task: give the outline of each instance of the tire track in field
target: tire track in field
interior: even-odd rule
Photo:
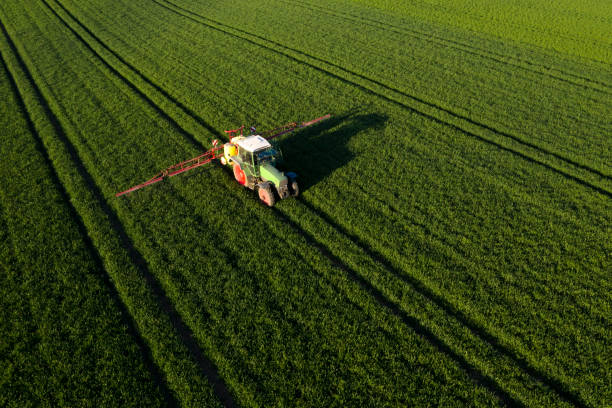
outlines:
[[[522,402],[518,400],[505,390],[490,376],[482,372],[431,330],[420,322],[417,318],[408,314],[397,302],[389,298],[383,291],[372,284],[363,274],[352,268],[329,250],[325,245],[313,235],[301,227],[288,216],[277,208],[270,208],[275,217],[292,230],[294,234],[303,238],[305,242],[326,258],[334,266],[345,273],[351,282],[355,283],[384,309],[397,318],[407,327],[429,343],[434,349],[450,358],[472,381],[486,388],[502,402],[508,406],[525,406]],[[295,245],[293,240],[289,240],[288,244],[293,247],[297,254],[304,262],[312,265],[318,276],[324,280],[345,297],[347,301],[359,308],[364,308],[350,299],[346,293],[346,289],[341,288],[307,259],[299,245]],[[270,236],[275,236],[282,241],[286,240],[276,230],[270,227],[268,222],[253,210],[248,209],[252,216],[263,222]],[[221,244],[217,244],[225,248],[219,256],[226,259],[225,262],[232,265],[239,271],[239,265],[234,262],[232,258],[225,255],[232,252],[230,248]],[[180,191],[173,187],[172,188],[183,203],[193,209],[193,213],[197,215],[197,210]],[[257,201],[244,198],[238,191],[233,191],[234,197],[247,204],[245,208]],[[388,329],[379,325],[380,329],[384,331],[387,336],[392,336]],[[279,310],[283,310],[275,300],[269,299]],[[204,221],[198,213],[199,225]],[[300,321],[294,321],[299,326],[304,326]],[[212,242],[225,242],[217,239]],[[317,216],[321,217],[318,212],[313,212]]]
[[[465,120],[472,124],[486,129],[496,134],[513,139],[516,142],[522,144],[546,154],[552,155],[558,159],[588,171],[594,172],[601,177],[611,179],[611,175],[604,175],[596,172],[599,171],[586,165],[561,156],[557,153],[548,150],[523,139],[518,136],[505,133],[485,124],[475,121],[441,106],[412,95],[374,79],[347,69],[334,63],[299,50],[252,33],[223,23],[201,15],[178,5],[169,0],[152,0],[158,3],[161,1],[167,3],[183,11],[210,22],[242,33],[282,48],[289,51],[302,55],[307,58],[313,59],[343,71],[350,75],[356,76],[391,91],[413,100],[424,104],[430,107],[444,112],[459,119]],[[505,62],[498,60],[494,60],[501,64],[505,64]],[[477,53],[473,55],[481,56]]]
[[[369,197],[370,200],[376,200],[382,208],[382,211],[385,215],[386,219],[392,223],[397,222],[406,227],[414,231],[422,231],[428,237],[434,241],[430,246],[437,252],[451,251],[456,258],[448,254],[444,255],[452,258],[455,265],[470,268],[477,267],[470,256],[447,237],[434,231],[423,222],[407,216],[388,202],[380,198],[368,194],[368,192],[360,186],[357,186],[357,190],[351,190],[355,194],[359,194],[363,197]],[[584,313],[592,315],[594,312],[589,310],[588,306],[574,298],[574,296],[563,290],[561,286],[551,288],[550,283],[541,276],[531,273],[528,278],[534,283],[537,283],[541,288],[545,288],[569,299],[574,299],[575,306]],[[445,227],[447,232],[455,236],[464,237],[464,232],[458,230],[443,220],[436,220],[437,223]],[[349,185],[355,179],[341,171],[341,174],[335,176],[340,178]],[[582,282],[581,286],[586,290],[592,290],[593,281],[590,282]],[[525,290],[518,285],[505,283],[506,284],[516,288],[520,291]],[[333,161],[340,159],[333,154],[328,158]],[[316,196],[310,195],[308,200],[311,202],[320,200],[315,200]],[[423,214],[426,218],[430,216],[423,212]],[[372,245],[372,240],[367,241]],[[387,260],[391,259],[387,254]],[[566,282],[567,285],[572,282]],[[420,211],[424,210],[420,207]]]
[[[471,366],[467,366],[464,364],[470,364],[465,361],[461,362],[461,360],[459,363],[461,367],[466,370],[472,378],[478,379],[482,376],[475,367]],[[433,342],[434,346],[438,346],[442,347],[442,351],[446,350],[450,350],[450,348],[440,340],[438,339]],[[498,393],[493,390],[494,394],[501,396],[502,399],[508,401],[514,401],[512,397],[504,395],[504,391],[502,390]],[[197,147],[202,148],[202,144],[191,137],[188,137],[189,141]],[[396,311],[400,310],[396,305],[394,310]],[[416,330],[418,334],[422,334],[420,330]],[[490,378],[486,377],[487,381],[492,381]],[[427,340],[431,341],[431,337],[429,338],[426,337]],[[455,354],[454,354],[449,357],[453,358]],[[413,319],[415,318],[409,317],[407,318],[415,320]]]
[[[426,236],[434,238],[441,247],[445,247],[452,250],[464,260],[471,263],[470,257],[465,252],[446,237],[432,230],[421,222],[411,218],[388,202],[378,197],[373,196],[361,186],[356,185],[357,190],[352,190],[353,193],[360,194],[364,197],[369,197],[370,200],[376,200],[382,208],[388,220],[394,220],[422,231],[424,232]],[[461,237],[466,236],[462,231],[455,228],[451,224],[444,220],[440,219],[435,219],[436,223],[445,227],[448,233]],[[331,161],[339,161],[343,158],[336,154],[317,149],[319,155],[326,154]],[[334,176],[342,179],[347,185],[352,183],[355,178],[342,172]],[[548,285],[549,282],[537,276],[531,276],[530,279],[536,281],[544,287]],[[582,305],[576,305],[586,313],[591,313]],[[417,207],[427,219],[431,214],[427,215],[422,208]],[[560,294],[568,295],[566,293],[556,290]],[[384,189],[388,193],[392,192],[388,189]],[[395,160],[395,157],[390,158]]]
[[[421,231],[428,237],[433,239],[441,248],[446,248],[453,252],[455,255],[470,267],[478,267],[467,253],[457,243],[450,240],[445,235],[435,231],[424,223],[411,218],[397,209],[387,201],[369,196],[367,191],[358,185],[358,193],[365,197],[376,200],[379,205],[383,208],[381,211],[388,219]],[[559,296],[572,297],[574,306],[578,308],[585,314],[590,314],[595,313],[576,300],[569,294],[558,287],[551,287],[550,282],[535,274],[529,276],[530,281],[536,283]],[[434,222],[444,228],[448,233],[458,237],[463,237],[466,235],[460,230],[454,229],[452,224],[446,222],[442,219],[435,219]],[[506,285],[511,286],[519,290],[524,290],[515,283],[505,283]],[[590,286],[584,285],[585,290],[589,290]],[[418,210],[422,212],[422,208],[417,207]],[[347,182],[351,180],[347,176]]]
[[[458,363],[460,367],[468,373],[471,378],[485,386],[502,401],[510,401],[519,404],[519,401],[514,400],[508,393],[496,384],[494,380],[480,372],[459,354],[454,352],[448,345],[438,338],[428,329],[420,324],[415,318],[408,315],[404,312],[396,305],[390,301],[386,301],[383,305],[391,310],[393,314],[403,316],[401,319],[422,336],[442,352],[446,354]],[[76,31],[69,27],[70,29],[87,47],[91,51],[116,75],[126,82],[129,86],[135,90],[138,95],[146,101],[163,117],[171,122],[183,136],[187,138],[194,146],[202,148],[201,143],[190,134],[181,128],[179,124],[166,113],[147,96],[115,69],[80,36]],[[357,276],[364,282],[369,282],[353,271],[347,268],[348,271],[352,271],[352,275]],[[146,82],[152,84],[157,90],[157,86],[147,79]],[[298,228],[297,232],[306,234],[306,232]],[[379,292],[377,299],[381,299],[382,293]],[[55,11],[54,13],[57,17],[62,19]],[[331,254],[328,250],[323,254]],[[62,20],[67,26],[67,21]],[[373,291],[377,289],[372,286]],[[48,7],[46,0],[43,0]],[[168,95],[165,91],[164,96]]]
[[[432,230],[421,222],[406,216],[402,211],[396,208],[388,202],[378,197],[374,197],[370,195],[370,199],[376,200],[383,209],[382,211],[386,216],[388,220],[394,220],[403,224],[422,231],[429,237],[434,239],[441,248],[447,248],[453,251],[461,259],[465,262],[473,264],[470,257],[462,250],[442,235]],[[540,287],[546,287],[564,296],[572,296],[559,289],[551,289],[548,281],[537,275],[532,275],[528,278],[542,286]],[[461,236],[465,236],[462,232],[454,228],[449,224],[443,220],[436,220],[441,225],[446,225],[448,231],[454,235]],[[346,183],[350,184],[354,179],[349,175],[342,173],[335,176],[342,178]],[[576,302],[576,306],[584,312],[591,315],[594,313],[583,304]],[[368,197],[368,192],[360,186],[357,186],[357,190],[352,192],[360,194],[364,197]],[[339,158],[332,154],[330,160],[338,160]],[[592,282],[590,284],[583,286],[587,291]],[[426,217],[430,217],[426,213],[422,213]]]
[[[167,264],[172,264],[175,260],[164,246],[164,241],[157,238],[156,232],[143,221],[136,221],[139,235],[149,240],[143,244],[151,252],[145,255],[150,258],[156,258]],[[230,248],[224,245],[224,241],[219,239],[207,240],[211,237],[213,229],[205,229],[200,238],[207,237],[206,242],[215,242],[214,248],[219,249],[213,256],[212,251],[208,250],[209,257],[213,258],[223,266],[229,266],[236,270],[240,270],[235,260],[236,257],[230,255],[234,253]],[[205,225],[207,224],[198,212],[198,208],[192,204],[182,192],[170,183],[163,183],[172,193],[173,200],[169,200],[171,205],[176,208],[176,204],[183,204],[191,209],[190,213],[197,225]],[[204,298],[208,296],[208,293],[202,293],[201,287],[192,284],[193,278],[184,273],[172,275],[173,289],[180,291],[180,287],[187,287],[190,292],[192,291],[197,293],[199,297]],[[213,320],[213,316],[197,298],[196,301],[189,304],[199,313],[198,318],[202,320]],[[211,342],[218,347],[214,342],[221,343],[225,342],[226,348],[233,342],[222,333],[220,337],[218,332]],[[254,377],[258,376],[246,365],[242,364],[239,370],[250,373]],[[184,140],[189,144],[195,143],[190,139],[184,136]],[[232,367],[236,368],[235,359],[232,362]],[[197,144],[197,147],[201,149],[203,145]],[[213,236],[218,238],[218,234],[214,234]],[[129,201],[127,206],[130,206]],[[211,235],[204,235],[207,233]]]
[[[218,373],[218,369],[202,351],[196,341],[193,333],[164,291],[162,285],[148,269],[145,259],[135,247],[131,239],[126,232],[119,218],[103,199],[103,195],[81,162],[79,162],[81,170],[87,175],[88,183],[93,186],[97,196],[99,196],[105,212],[121,239],[124,247],[128,249],[131,258],[138,267],[152,289],[164,311],[168,314],[175,329],[197,363],[202,373],[208,380],[212,386],[218,399],[227,407],[234,407],[238,406],[227,386]],[[75,30],[51,7],[47,0],[43,0],[44,5],[57,17],[59,21],[73,33],[77,39],[115,75],[121,79],[133,92],[146,101],[155,109],[157,113],[188,138],[192,140],[192,143],[197,143],[192,135],[183,130],[178,123],[147,97],[144,93],[128,80],[110,64]],[[74,161],[79,160],[75,149],[66,138],[65,142],[69,147]],[[198,118],[201,125],[210,131],[215,129],[199,118]],[[158,86],[147,80],[147,82],[165,94]],[[57,0],[56,2],[63,10],[67,11]],[[188,109],[182,105],[178,106]],[[78,21],[71,15],[74,20]]]
[[[300,7],[316,12],[322,12],[329,15],[349,21],[367,25],[380,30],[402,34],[406,34],[423,41],[444,46],[504,65],[512,66],[527,71],[548,77],[577,86],[608,94],[612,94],[608,89],[602,89],[554,74],[545,71],[555,71],[562,75],[577,79],[588,83],[592,83],[607,88],[612,88],[608,83],[555,68],[539,64],[535,62],[520,58],[477,47],[471,44],[462,42],[428,33],[395,25],[370,18],[359,16],[344,12],[334,10],[310,3],[304,2],[294,2],[287,0],[281,0],[285,3]],[[512,59],[518,62],[511,62]]]
[[[314,268],[312,269],[322,280],[327,281],[331,288],[342,294],[346,302],[351,304],[360,310],[364,310],[364,308],[352,300],[346,293],[346,289],[341,288],[322,272],[317,269],[320,265],[308,259],[306,255],[302,253],[302,249],[292,239],[289,243],[296,251],[296,256],[305,264],[309,264]],[[253,205],[260,205],[257,201],[247,198],[237,190],[232,191],[234,198],[246,204],[245,207],[254,218],[259,219],[267,230],[267,234],[262,234],[265,236],[276,236],[280,243],[286,239],[279,234],[277,230],[271,227],[268,222],[264,221],[265,218],[249,207]],[[226,241],[217,234],[213,234],[211,242],[215,242],[215,247],[220,249],[219,254],[215,255],[215,259],[224,259],[221,263],[229,265],[236,270],[241,270],[240,266],[235,260],[237,256],[227,256],[234,252],[232,248],[224,244]],[[175,186],[170,185],[171,191],[174,191],[176,197],[188,207],[192,209],[191,213],[196,214],[196,224],[201,225],[207,224],[198,212],[198,207],[193,205],[190,199],[182,193]],[[280,303],[274,298],[274,294],[270,292],[271,297],[266,297],[269,311],[280,310],[284,310]],[[284,318],[295,327],[303,328],[306,327],[303,322],[291,316],[284,315]],[[302,230],[294,228],[294,224],[289,226],[297,236],[303,237]],[[379,325],[379,328],[384,331],[387,338],[394,335],[385,327]],[[398,356],[407,368],[410,365],[403,356]],[[143,226],[144,234],[148,236],[155,236],[155,233],[147,233],[145,225]],[[282,213],[273,215],[279,219],[286,220]],[[226,174],[231,184],[235,185],[232,175]],[[261,281],[267,277],[254,275],[256,280]],[[469,367],[474,370],[476,378],[480,373],[473,366]],[[365,312],[372,321],[376,318],[369,313]],[[315,250],[320,252],[327,258],[316,246]],[[339,267],[332,261],[329,262],[336,267]],[[197,288],[192,287],[192,290],[201,291]],[[438,342],[447,347],[440,339]],[[433,348],[437,348],[437,344],[432,344]],[[400,313],[405,313],[396,306]],[[423,338],[420,332],[414,331]],[[306,240],[310,246],[312,241]],[[250,371],[245,366],[244,371]],[[215,231],[214,227],[209,231]],[[413,329],[409,325],[408,329]],[[217,166],[221,168],[225,166]]]
[[[342,235],[350,239],[364,253],[382,265],[388,271],[412,288],[418,293],[428,299],[447,314],[451,316],[488,344],[497,352],[507,357],[537,382],[547,385],[566,401],[576,406],[588,406],[582,400],[581,396],[571,390],[562,382],[556,378],[550,376],[541,370],[533,366],[523,357],[510,348],[501,344],[499,340],[479,324],[475,322],[463,312],[455,307],[447,300],[434,292],[421,281],[395,267],[391,261],[378,251],[372,248],[358,236],[352,233],[335,221],[326,213],[303,198],[299,198],[300,203],[314,213]]]
[[[496,384],[493,379],[480,372],[463,357],[459,354],[455,352],[442,340],[438,338],[428,329],[390,300],[386,300],[383,305],[410,327],[418,334],[422,336],[441,352],[448,355],[452,359],[456,361],[459,365],[472,379],[486,387],[503,402],[511,402],[515,405],[521,405],[521,403]],[[200,142],[187,132],[174,120],[142,92],[138,90],[139,96],[146,100],[160,115],[170,121],[179,129],[181,134],[193,145],[199,148],[203,147]],[[345,266],[341,268],[350,273],[354,280],[358,279],[370,286],[370,290],[377,294],[373,297],[378,300],[386,299],[384,295],[356,272]],[[128,80],[106,62],[92,47],[87,44],[89,49],[113,71],[118,76],[136,89]],[[294,223],[293,224],[294,228],[298,234],[309,234]],[[328,258],[332,254],[319,244],[319,248],[323,250],[323,254]],[[156,89],[161,89],[155,84],[146,78],[142,78]],[[98,39],[98,41],[114,55],[118,55]],[[164,91],[162,94],[174,102],[176,101]],[[119,58],[121,62],[131,67],[123,58]],[[71,29],[82,41],[86,41],[84,39]],[[83,26],[73,15],[70,16]],[[143,76],[140,72],[134,68],[134,71]],[[279,217],[288,220],[285,215]],[[332,263],[337,264],[336,260],[332,259]],[[193,115],[193,111],[189,111],[188,114]],[[97,39],[97,37],[91,33],[92,37]],[[183,105],[177,102],[178,107]],[[59,15],[55,13],[60,19]]]
[[[384,308],[408,327],[431,344],[435,349],[451,358],[472,380],[488,389],[501,401],[508,405],[515,406],[523,406],[522,402],[514,398],[489,376],[483,373],[457,352],[441,338],[435,335],[432,330],[420,323],[418,319],[408,314],[399,304],[388,297],[385,293],[370,282],[363,274],[352,268],[342,261],[321,241],[300,226],[280,210],[273,208],[276,217],[291,228],[298,236],[305,237],[307,243],[329,260],[331,264],[343,271],[351,281],[356,283]],[[346,294],[346,290],[341,288],[322,272],[317,271],[318,275],[327,281],[348,299],[352,303]],[[269,227],[262,217],[251,210],[251,214],[263,222],[271,236],[276,235],[279,239],[284,240],[275,230]],[[176,188],[172,188],[185,204],[193,209],[197,213],[196,209],[183,194],[179,193]],[[255,201],[246,199],[235,192],[233,195],[248,205],[252,205]],[[291,245],[291,239],[290,244],[303,260],[308,262],[299,246]],[[321,212],[317,210],[312,213],[322,219]],[[390,334],[385,328],[381,327],[389,336]],[[416,293],[424,295],[417,288]],[[513,357],[506,354],[501,353],[505,357]],[[475,333],[478,337],[482,337],[479,333]],[[533,378],[532,373],[526,373]],[[222,252],[231,252],[229,249]],[[345,235],[350,240],[351,236]],[[464,323],[457,319],[460,324]],[[198,216],[201,222],[202,217]]]
[[[54,114],[27,67],[1,21],[0,24],[14,54],[18,60],[22,70],[26,75],[59,139],[68,153],[78,172],[95,197],[98,197],[98,202],[112,228],[115,232],[122,245],[126,250],[132,262],[146,282],[162,309],[169,317],[173,327],[189,351],[192,357],[198,365],[200,370],[208,380],[217,394],[218,399],[227,407],[233,407],[237,406],[228,390],[218,375],[217,369],[202,352],[194,339],[193,334],[164,292],[160,284],[149,270],[145,260],[136,248],[124,228],[117,215],[104,199],[104,195],[81,160],[74,146],[67,137],[59,119]],[[171,396],[169,388],[165,382],[161,384],[160,389],[166,389]],[[53,9],[43,0],[44,4],[55,13]],[[153,355],[149,348],[147,355]],[[158,366],[156,372],[161,373]],[[177,401],[168,400],[172,403]],[[114,290],[118,289],[113,285]],[[54,174],[58,174],[54,169]]]
[[[164,4],[157,0],[151,1],[172,12],[197,23],[268,50],[300,64],[307,66],[322,73],[400,107],[473,138],[519,157],[531,163],[542,166],[568,179],[608,197],[612,197],[612,193],[604,188],[535,157],[473,132],[461,126],[393,98],[345,77],[262,43],[231,32],[193,17]],[[328,65],[339,70],[405,97],[417,103],[448,115],[454,118],[493,133],[503,138],[510,139],[519,144],[591,173],[605,180],[610,181],[612,177],[598,170],[538,146],[506,132],[500,131],[488,125],[481,123],[445,108],[403,92],[378,81],[353,72],[335,64],[291,48],[240,29],[234,28],[199,15],[175,5],[167,0],[161,0],[172,6],[218,25],[237,31],[282,48],[299,54]]]
[[[111,67],[113,72],[128,84],[130,87],[135,89],[137,94],[148,102],[160,115],[173,123],[181,135],[185,137],[195,146],[201,148],[201,143],[195,139],[192,135],[183,130],[178,123],[174,120],[157,105],[147,96],[134,85],[126,78],[119,73],[118,71]],[[91,50],[98,58],[104,61],[105,65],[110,66],[110,64],[104,60],[102,56],[93,50],[93,48],[88,44],[87,48]],[[564,390],[559,391],[555,389],[555,387],[547,383],[551,388],[558,392],[560,396],[564,397]],[[302,230],[297,224],[298,231],[302,231],[306,234],[308,234],[307,232]],[[331,252],[325,248],[324,244],[320,244],[327,252],[331,254]],[[82,41],[86,41],[82,37],[78,36]],[[568,398],[571,402],[571,394]],[[500,396],[494,390],[493,392]],[[575,403],[576,405],[580,405],[579,403]],[[147,82],[152,82],[148,79]],[[365,279],[362,276],[361,279]],[[371,286],[371,283],[367,281]],[[487,333],[487,335],[493,337]],[[398,308],[397,304],[395,307]],[[74,33],[77,35],[79,33]],[[325,213],[321,213],[326,215],[328,217]],[[341,233],[343,231],[338,231]]]
[[[223,134],[201,118],[192,110],[166,92],[163,88],[153,82],[134,66],[129,63],[107,45],[88,28],[83,24],[58,0],[49,0],[54,2],[82,29],[108,52],[112,55],[149,85],[169,100],[211,133],[216,136],[222,136]],[[41,0],[70,31],[106,66],[117,76],[129,84],[133,84],[113,67],[78,33],[50,6],[47,0]],[[178,128],[180,127],[169,115],[158,106],[153,104],[154,107],[159,114]],[[132,89],[143,97],[147,98],[144,93],[134,86],[130,85]]]
[[[71,202],[70,195],[61,181],[45,147],[23,99],[13,74],[0,51],[0,62],[8,73],[10,83],[13,92],[26,121],[29,131],[34,137],[36,148],[43,157],[44,164],[49,168],[53,184],[58,191],[62,201],[66,206],[71,217],[77,226],[78,232],[91,256],[97,271],[100,271],[99,277],[108,291],[112,300],[120,312],[123,322],[127,327],[129,335],[133,338],[142,355],[146,369],[150,372],[154,382],[161,392],[167,406],[178,406],[178,403],[171,391],[162,372],[155,362],[150,348],[138,330],[137,325],[111,279],[108,271],[104,266],[101,255],[89,235],[83,219]],[[45,99],[38,88],[2,22],[0,20],[0,28],[20,66],[47,116],[48,122],[53,126],[55,133],[59,135],[63,134],[59,122],[52,112]]]
[[[304,238],[307,243],[326,258],[333,265],[344,272],[352,282],[356,283],[385,309],[390,311],[391,315],[396,316],[407,327],[426,340],[438,351],[455,361],[458,365],[472,380],[488,389],[505,404],[515,406],[525,406],[502,388],[489,376],[481,372],[430,330],[419,322],[415,317],[411,316],[396,302],[388,298],[381,290],[377,288],[360,273],[350,267],[333,254],[324,244],[292,220],[285,214],[276,208],[272,208],[275,217],[280,220],[292,230],[297,235]],[[347,301],[362,309],[363,307],[353,302],[348,296],[345,289],[341,288],[322,272],[317,270],[317,265],[309,262],[299,245],[295,245],[293,240],[288,240],[288,244],[293,247],[299,257],[306,263],[312,265],[317,274],[339,292],[343,294]],[[270,236],[275,236],[282,241],[287,240],[274,229],[270,227],[264,218],[251,209],[248,209],[252,216],[263,222]],[[226,263],[233,265],[235,269],[239,269],[239,265],[234,262],[232,258],[224,254],[233,252],[230,248],[223,245],[224,240],[220,240],[217,233],[217,239],[212,242],[221,242],[220,247],[224,248],[221,252],[221,257],[226,259]],[[192,208],[194,215],[198,212],[185,195],[180,193],[178,189],[171,187],[178,197],[188,206]],[[234,197],[246,204],[245,209],[256,202],[246,198],[236,191]],[[384,327],[379,326],[388,336],[392,334]],[[269,300],[275,304],[277,309],[282,309],[276,301]],[[198,214],[199,224],[203,223],[202,217]],[[298,321],[294,322],[299,326],[304,326]],[[228,174],[229,180],[233,178]]]
[[[514,362],[520,369],[538,382],[547,385],[563,399],[581,407],[580,397],[572,391],[567,389],[561,381],[548,375],[541,370],[533,366],[523,357],[519,353],[504,345],[493,335],[488,332],[486,328],[476,322],[463,312],[455,307],[447,300],[434,292],[424,283],[394,266],[392,261],[380,252],[374,249],[358,236],[350,232],[322,210],[317,208],[307,199],[303,197],[296,198],[302,205],[329,225],[341,236],[346,238],[362,252],[366,254],[377,263],[383,266],[384,270],[397,278],[421,296],[434,304],[441,310],[467,328],[477,337],[490,346],[498,353]],[[303,229],[293,222],[302,233],[311,236],[316,242],[312,245],[323,248],[328,254],[333,254],[332,250],[311,234]],[[353,273],[357,273],[355,269],[352,269]]]
[[[217,136],[223,136],[223,132],[214,129],[198,115],[175,98],[170,95],[160,86],[155,83],[134,65],[129,63],[109,46],[86,25],[81,25],[83,29],[110,53],[128,67],[134,73],[138,75],[143,80],[153,87],[167,98],[171,100],[188,115],[197,121],[209,131]],[[230,89],[225,88],[223,93],[219,93],[217,88],[211,88],[208,82],[202,82],[201,72],[173,55],[166,55],[165,58],[185,68],[189,71],[180,78],[189,80],[193,83],[203,87],[200,89],[206,89],[206,94],[214,96],[218,100],[225,97],[229,94],[234,95],[232,106],[240,109],[244,108],[238,105],[241,95],[237,94]],[[250,109],[259,111],[260,113],[271,107],[260,103],[255,106],[248,105]],[[74,13],[70,12],[66,7],[60,4],[71,17],[75,18]],[[191,39],[183,35],[182,37],[186,42]],[[142,23],[140,27],[145,27]],[[118,36],[114,33],[115,37]]]
[[[405,325],[427,341],[436,349],[450,358],[476,383],[485,387],[507,406],[525,406],[522,402],[516,399],[499,385],[493,378],[482,372],[468,361],[464,356],[457,352],[442,339],[437,336],[433,331],[421,323],[418,319],[404,311],[402,307],[388,297],[384,292],[379,289],[361,274],[350,267],[338,257],[322,242],[313,235],[301,227],[288,216],[276,208],[272,208],[276,216],[300,235],[314,248],[315,248],[334,265],[341,270],[355,283]],[[325,213],[314,213],[319,216]]]
[[[177,5],[169,0],[151,0],[163,6],[159,1],[162,1],[178,9],[197,17],[226,28],[237,31],[246,35],[289,51],[317,61],[369,82],[419,103],[481,128],[490,131],[495,134],[508,138],[520,144],[540,152],[554,157],[559,160],[595,174],[604,179],[612,180],[612,176],[605,174],[598,170],[584,164],[565,157],[555,152],[548,150],[533,143],[526,141],[519,137],[497,129],[492,126],[484,124],[436,104],[412,95],[377,80],[347,69],[339,65],[321,58],[312,55],[258,35],[228,25],[198,14],[192,11]],[[222,32],[252,43],[269,50],[291,58],[296,61],[303,63],[328,73],[331,73],[322,68],[313,66],[306,61],[302,61],[294,57],[263,44],[258,43],[247,38],[231,33],[210,25],[204,22],[191,19],[199,23]],[[426,113],[411,106],[412,110],[422,114]],[[342,78],[349,83],[354,83],[349,78]],[[451,124],[443,120],[438,118],[443,123]],[[376,91],[370,91],[376,94]],[[191,17],[182,15],[187,18]]]

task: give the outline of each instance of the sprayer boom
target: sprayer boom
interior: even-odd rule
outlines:
[[[223,150],[223,146],[216,147],[215,147],[196,157],[171,166],[163,170],[149,180],[141,184],[135,186],[127,190],[117,193],[116,197],[129,193],[158,182],[168,177],[172,177],[179,174],[206,164],[219,157]]]
[[[232,166],[234,176],[239,183],[253,189],[257,189],[262,200],[269,205],[273,205],[274,201],[270,186],[274,185],[279,196],[283,199],[290,194],[297,195],[298,188],[295,173],[287,172],[288,177],[273,167],[274,160],[271,159],[278,153],[267,141],[300,128],[309,126],[329,118],[329,114],[310,121],[301,123],[293,122],[276,128],[260,135],[254,134],[255,128],[251,128],[251,136],[243,136],[244,125],[237,129],[225,131],[229,138],[229,142],[217,147],[218,140],[213,140],[213,148],[196,157],[171,166],[163,170],[147,181],[116,194],[117,197],[130,193],[155,183],[201,166],[219,158],[222,164]],[[244,157],[251,157],[251,162],[241,162],[238,154],[239,150],[244,150]]]

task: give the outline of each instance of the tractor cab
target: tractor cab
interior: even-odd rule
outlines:
[[[235,147],[229,156],[233,156],[232,159],[239,161],[241,165],[252,167],[254,173],[257,175],[259,167],[265,164],[275,165],[282,160],[282,154],[279,148],[273,145],[267,140],[259,135],[253,135],[251,136],[234,138],[231,144]]]
[[[235,179],[241,184],[251,189],[258,189],[261,199],[269,205],[273,205],[275,193],[281,200],[293,194],[297,195],[297,185],[295,173],[285,173],[276,168],[282,157],[280,149],[272,144],[266,139],[259,135],[239,136],[232,138],[231,142],[224,145],[224,155],[221,162],[232,166]]]

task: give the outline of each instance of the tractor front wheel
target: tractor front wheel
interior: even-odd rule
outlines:
[[[233,169],[234,176],[237,182],[242,185],[245,185],[246,181],[246,176],[244,172],[241,168],[239,164],[234,164]]]
[[[275,198],[274,194],[272,190],[269,186],[265,187],[259,187],[258,189],[258,193],[260,200],[268,206],[273,207],[275,203]]]

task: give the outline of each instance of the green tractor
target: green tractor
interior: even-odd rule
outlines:
[[[234,177],[238,183],[257,192],[260,200],[270,207],[274,205],[277,199],[284,199],[291,196],[297,196],[299,192],[296,173],[290,172],[283,173],[276,167],[282,160],[282,154],[279,148],[260,135],[233,137],[229,143],[223,145],[223,155],[220,159],[221,163],[232,167]]]

